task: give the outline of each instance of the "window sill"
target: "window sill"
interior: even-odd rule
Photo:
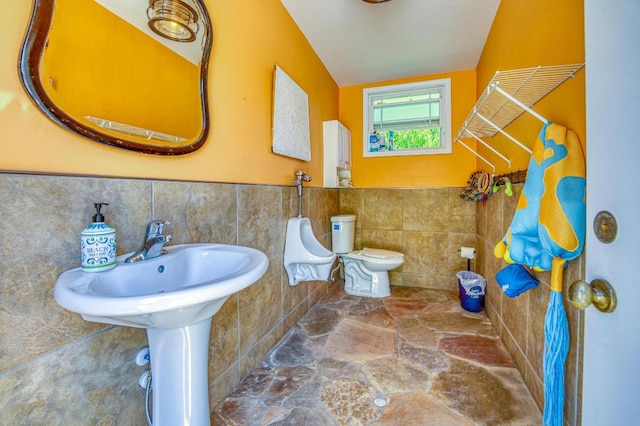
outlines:
[[[446,154],[451,154],[452,151],[450,147],[443,147],[441,148],[417,149],[409,149],[386,151],[377,151],[372,152],[366,151],[363,153],[363,157],[368,158],[384,157],[403,156],[429,155]]]

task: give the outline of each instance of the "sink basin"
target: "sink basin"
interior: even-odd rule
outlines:
[[[58,304],[71,311],[81,314],[84,319],[89,321],[143,328],[176,328],[196,323],[211,317],[218,311],[229,296],[247,287],[257,281],[267,269],[268,260],[265,254],[255,249],[234,245],[199,243],[170,246],[166,247],[168,253],[159,257],[134,263],[123,262],[130,254],[117,257],[117,267],[108,271],[97,273],[87,273],[78,268],[62,273],[55,284],[54,297]]]
[[[209,343],[212,316],[217,313],[229,296],[249,286],[261,278],[267,269],[269,261],[265,254],[258,250],[242,246],[200,243],[168,246],[166,254],[155,258],[132,263],[124,263],[129,254],[118,256],[116,268],[104,272],[88,273],[79,268],[62,273],[55,284],[54,297],[59,305],[82,316],[86,321],[145,328],[148,339],[153,379],[151,383],[154,426],[189,425],[193,426],[210,425],[208,369]]]

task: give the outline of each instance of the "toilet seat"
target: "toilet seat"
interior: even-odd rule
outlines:
[[[368,248],[366,247],[359,251],[361,255],[368,257],[383,259],[392,258],[404,257],[403,253],[393,251],[384,249]]]
[[[361,260],[376,263],[397,262],[399,258],[403,258],[405,254],[389,250],[382,249],[370,248],[365,247],[364,249],[358,250],[353,251],[342,256],[347,258]]]

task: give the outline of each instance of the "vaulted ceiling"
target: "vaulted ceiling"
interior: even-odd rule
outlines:
[[[304,34],[336,82],[340,87],[436,73],[475,69],[501,0],[394,0],[376,4],[367,3],[361,0],[280,0]]]

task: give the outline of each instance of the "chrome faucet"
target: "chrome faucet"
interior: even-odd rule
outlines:
[[[171,222],[165,221],[160,221],[154,220],[149,223],[147,227],[145,240],[143,246],[132,255],[125,260],[126,263],[131,263],[157,257],[164,253],[163,246],[172,240],[172,236],[168,234],[165,234],[165,227],[169,226]]]

